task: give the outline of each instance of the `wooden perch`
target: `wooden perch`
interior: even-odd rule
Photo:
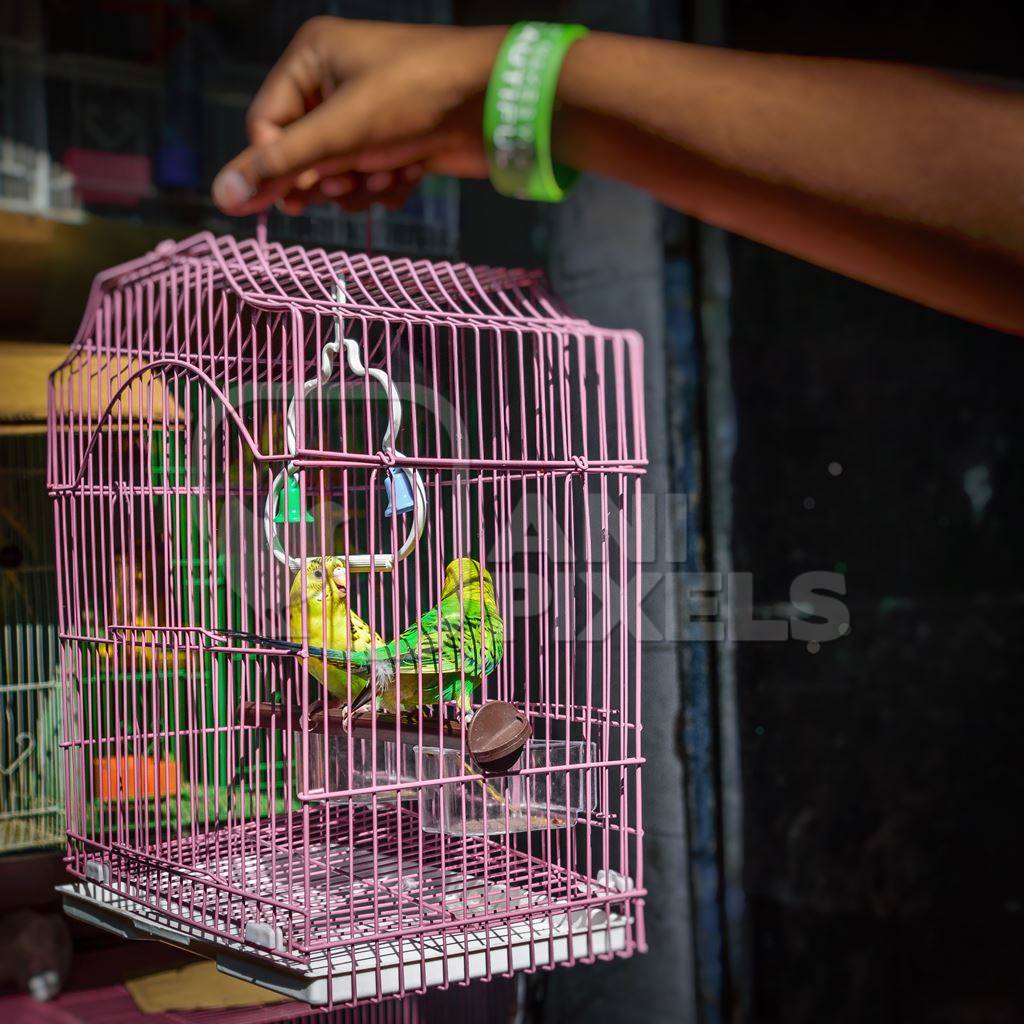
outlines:
[[[441,728],[440,737],[437,718],[424,719],[422,733],[418,722],[408,715],[398,719],[398,731],[404,742],[458,750],[462,748],[462,726],[458,721],[446,720]],[[290,709],[266,702],[243,701],[238,705],[237,714],[240,725],[284,731],[290,726],[296,731],[300,730],[303,711],[301,707],[293,704]],[[309,716],[309,731],[324,733],[328,723],[332,735],[340,736],[344,734],[366,738],[372,737],[373,711],[359,711],[348,722],[344,706],[312,709]],[[396,715],[378,712],[376,716],[376,734],[378,739],[394,738],[396,729]]]

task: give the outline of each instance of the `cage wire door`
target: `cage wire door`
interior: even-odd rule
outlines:
[[[54,553],[46,495],[46,440],[43,434],[0,436],[0,628],[3,634],[0,655],[0,853],[27,849],[60,846],[64,841],[63,779],[60,758],[60,684],[57,672],[57,616]]]
[[[533,273],[289,248],[201,234],[99,275],[70,358],[51,378],[49,482],[57,536],[61,682],[67,733],[68,912],[122,934],[176,942],[217,960],[219,968],[314,1005],[352,1005],[464,981],[630,954],[644,947],[639,662],[640,481],[645,461],[640,338],[571,318]],[[502,763],[472,746],[473,732],[497,707],[508,708],[522,739]]]

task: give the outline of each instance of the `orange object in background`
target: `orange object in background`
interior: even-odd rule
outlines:
[[[162,798],[177,794],[179,787],[179,778],[176,760],[167,758],[158,760],[154,757],[137,757],[129,755],[119,758],[112,757],[93,759],[94,790],[96,798],[107,801],[113,801],[120,798],[129,800]]]

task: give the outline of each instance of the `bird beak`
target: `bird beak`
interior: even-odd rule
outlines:
[[[337,589],[343,593],[345,592],[346,582],[345,570],[340,566],[338,566],[332,571],[331,578]]]

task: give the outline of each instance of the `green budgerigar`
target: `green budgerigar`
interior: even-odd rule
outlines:
[[[496,602],[491,574],[474,559],[460,557],[447,566],[438,606],[425,614],[419,622],[406,629],[393,644],[387,644],[392,663],[397,665],[399,683],[382,689],[381,703],[385,710],[393,711],[456,701],[463,712],[471,706],[473,693],[484,675],[492,673],[504,654],[504,624]],[[422,694],[418,683],[421,673],[423,678]]]

